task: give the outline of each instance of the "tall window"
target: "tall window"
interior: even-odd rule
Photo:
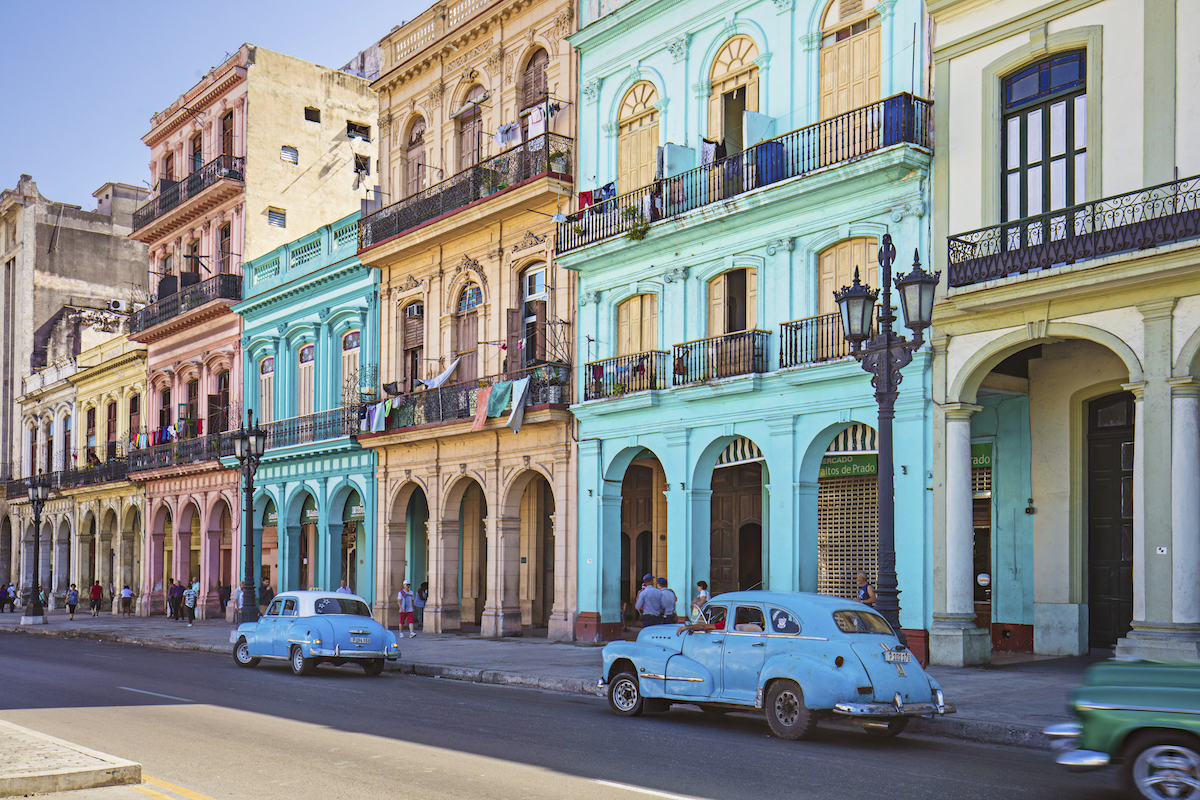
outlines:
[[[656,155],[659,137],[658,128],[658,112],[654,104],[659,100],[657,89],[650,82],[640,82],[632,87],[626,95],[619,112],[617,192],[625,193],[650,184],[655,176]]]
[[[822,23],[822,38],[820,54],[820,116],[822,120],[865,106],[881,99],[880,56],[881,30],[877,14],[864,17],[864,3],[852,0],[835,0],[827,7]]]
[[[411,196],[424,189],[426,177],[426,153],[425,142],[426,124],[423,118],[418,117],[411,125],[408,133],[404,183],[406,191],[406,196]]]
[[[38,470],[38,430],[35,422],[30,429],[29,471],[29,476],[33,476],[37,474]]]
[[[482,100],[485,90],[481,85],[475,85],[470,90],[463,101],[470,107],[458,118],[459,155],[460,159],[459,170],[463,170],[477,163],[482,156]]]
[[[455,356],[460,359],[456,374],[456,381],[461,382],[473,380],[478,377],[477,353],[479,344],[478,329],[478,314],[477,309],[482,303],[482,292],[478,284],[470,282],[463,289],[458,298],[455,335]]]
[[[199,379],[193,379],[186,384],[186,405],[187,421],[186,426],[188,435],[193,436],[198,435],[199,405]]]
[[[227,223],[219,228],[218,235],[218,255],[220,273],[227,274],[231,271],[231,224]]]
[[[413,391],[415,387],[414,381],[420,378],[422,373],[424,333],[424,304],[418,301],[409,304],[403,308],[402,327],[404,362],[404,383],[406,391]]]
[[[183,260],[181,266],[181,272],[199,273],[200,269],[199,244],[198,240],[191,240],[185,244]]]
[[[53,419],[47,421],[46,436],[44,443],[44,448],[45,470],[48,472],[55,471],[57,465],[54,464],[53,454],[54,442],[54,424]]]
[[[106,452],[105,459],[110,460],[117,457],[118,423],[118,407],[116,401],[110,401],[106,407]]]
[[[128,430],[129,440],[132,446],[140,446],[140,440],[141,416],[140,411],[141,399],[139,394],[134,394],[129,397]]]
[[[297,414],[301,416],[313,413],[314,393],[314,383],[313,379],[315,355],[315,345],[309,344],[301,347],[298,357],[298,401]]]
[[[234,156],[234,116],[232,110],[222,117],[220,121],[221,139],[221,153],[226,156]]]
[[[160,390],[159,420],[158,424],[160,432],[160,437],[171,424],[172,417],[171,412],[172,395],[170,387]],[[89,415],[89,429],[91,429],[93,420]]]
[[[360,382],[359,377],[361,334],[360,330],[354,330],[342,335],[342,369],[344,401],[357,402]]]
[[[546,265],[542,263],[528,268],[521,274],[521,292],[520,325],[517,331],[519,344],[520,358],[514,360],[513,353],[509,354],[510,368],[546,360],[547,328],[547,304]]]
[[[755,269],[739,269],[724,273],[709,281],[709,336],[713,336],[756,329],[756,319],[757,298],[756,281],[757,277]]]
[[[640,294],[626,300],[617,307],[617,338],[616,355],[630,355],[650,351],[656,349],[657,339],[656,333],[657,325],[657,294]]]
[[[759,55],[759,50],[754,41],[745,36],[736,36],[724,45],[715,58],[710,72],[711,88],[709,103],[709,139],[713,141],[723,141],[729,156],[743,149],[743,111],[759,111],[759,89],[758,68],[754,61]]]
[[[94,406],[88,408],[86,412],[86,463],[91,464],[98,462],[98,456],[96,452],[96,422],[97,410]]]
[[[547,95],[547,76],[548,56],[545,50],[539,48],[529,59],[523,72],[522,83],[522,109],[544,102]]]
[[[265,357],[260,363],[259,396],[259,418],[261,422],[266,423],[274,420],[274,357]]]
[[[202,133],[197,133],[190,141],[190,172],[197,172],[203,165],[202,138]]]
[[[168,187],[174,182],[174,153],[169,151],[163,156],[162,163],[162,174],[160,177],[160,185],[164,188]]]
[[[216,375],[216,393],[208,396],[208,433],[226,432],[229,428],[230,379],[229,370],[223,370]]]
[[[878,287],[878,246],[875,238],[856,238],[837,243],[821,252],[818,257],[818,294],[817,313],[821,315],[837,313],[834,292],[845,286],[851,286],[856,268],[862,284]]]
[[[1004,79],[1002,96],[1003,112],[1002,131],[1003,179],[1001,186],[1003,221],[1035,216],[1086,201],[1087,145],[1087,104],[1084,51],[1057,55],[1025,68]]]
[[[63,420],[62,453],[62,460],[63,468],[66,469],[73,467],[72,456],[72,417],[68,413]]]

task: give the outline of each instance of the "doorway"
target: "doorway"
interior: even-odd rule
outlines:
[[[1089,640],[1091,647],[1113,647],[1118,639],[1128,633],[1133,614],[1133,570],[1134,548],[1133,526],[1134,398],[1130,392],[1121,392],[1091,401],[1088,405],[1087,478],[1088,572]]]

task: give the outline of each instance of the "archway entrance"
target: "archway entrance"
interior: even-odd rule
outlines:
[[[541,474],[532,478],[522,493],[520,509],[520,553],[519,592],[521,611],[521,623],[523,627],[544,628],[548,626],[554,602],[555,564],[555,541],[553,519],[555,511],[555,501],[550,485]]]
[[[341,568],[340,577],[352,591],[357,593],[361,582],[358,575],[359,555],[364,549],[364,535],[365,508],[358,491],[352,491],[345,501],[342,517],[343,523],[341,537]]]
[[[461,619],[481,627],[487,592],[487,542],[484,527],[488,512],[486,500],[482,491],[477,483],[472,482],[465,492],[460,505],[460,548],[459,573]]]
[[[315,499],[307,492],[301,507],[300,520],[300,531],[298,545],[298,585],[302,590],[314,587],[319,576],[318,563],[317,531],[319,520],[319,514]]]
[[[735,440],[722,451],[714,467],[711,485],[710,552],[709,591],[714,596],[725,592],[763,588],[763,529],[762,524],[763,454],[750,439],[740,438]]]
[[[667,512],[664,491],[666,487],[665,472],[657,457],[649,451],[644,451],[628,465],[622,481],[621,524],[621,571],[620,600],[623,619],[626,613],[634,615],[633,607],[641,587],[641,579],[645,574],[660,575],[665,574],[667,559]]]
[[[1129,392],[1120,392],[1091,401],[1088,406],[1087,463],[1087,510],[1089,643],[1091,647],[1113,647],[1119,638],[1128,633],[1133,616],[1133,573],[1134,545],[1133,526],[1134,414],[1134,395]]]
[[[838,434],[829,445],[819,471],[818,502],[818,593],[853,598],[857,597],[856,574],[864,571],[871,583],[876,581],[878,545],[876,431],[869,425],[855,424]]]
[[[277,568],[279,547],[278,522],[278,513],[274,501],[268,500],[262,518],[261,553],[262,574],[275,591],[283,591],[284,587],[281,582],[282,576]],[[222,554],[222,566],[224,569],[225,554],[223,549]],[[272,565],[276,567],[273,571]]]

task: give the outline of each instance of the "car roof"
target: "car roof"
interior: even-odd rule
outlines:
[[[311,600],[328,597],[337,598],[350,598],[359,600],[366,603],[365,598],[356,594],[326,591],[322,590],[289,590],[276,595],[276,597],[296,597],[300,599]]]
[[[750,590],[722,593],[711,598],[709,603],[743,602],[766,603],[774,603],[779,605],[822,609],[832,611],[856,607],[862,605],[855,600],[829,595],[805,592],[783,592],[760,590]]]

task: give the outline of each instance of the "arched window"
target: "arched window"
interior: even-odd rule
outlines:
[[[710,337],[731,333],[754,330],[757,323],[757,270],[752,268],[732,270],[722,274],[709,281],[709,313],[708,328]]]
[[[458,313],[462,314],[482,304],[482,294],[480,286],[474,282],[469,282],[463,289],[459,297],[458,306]]]
[[[341,362],[342,370],[344,402],[358,402],[359,382],[361,331],[353,330],[344,334],[341,341],[342,349],[342,355]]]
[[[834,292],[853,283],[854,273],[858,269],[861,283],[878,289],[878,246],[877,239],[864,237],[841,241],[822,251],[818,257],[818,294],[817,311],[819,315],[833,314],[838,312],[834,297]]]
[[[234,156],[234,116],[231,110],[220,119],[221,153],[226,156]]]
[[[405,190],[405,196],[411,196],[422,190],[425,186],[426,176],[426,149],[425,145],[426,123],[423,118],[417,117],[410,126],[405,145],[406,151],[404,184]]]
[[[464,103],[469,107],[458,117],[459,169],[461,171],[477,163],[482,157],[482,101],[485,91],[481,85],[474,85],[465,96]]]
[[[655,176],[656,151],[659,137],[658,128],[658,113],[655,104],[659,99],[658,91],[653,84],[644,81],[636,84],[627,92],[619,111],[617,191],[621,193],[628,192],[650,184]]]
[[[709,139],[714,142],[724,142],[727,154],[732,155],[741,151],[743,147],[743,111],[759,111],[758,65],[753,62],[759,55],[759,48],[753,40],[745,36],[735,36],[722,47],[714,60],[710,73],[711,89],[709,101]]]
[[[297,415],[303,416],[313,413],[314,395],[314,378],[315,347],[312,343],[301,347],[298,354],[297,407]]]
[[[820,56],[820,118],[824,120],[877,101],[881,98],[880,63],[880,34],[879,17],[859,0],[832,0],[826,9],[821,25],[822,37]]]
[[[477,309],[482,303],[482,292],[478,284],[470,281],[462,290],[458,298],[455,334],[455,354],[460,362],[455,374],[457,383],[473,380],[478,377],[478,369],[477,354],[479,342],[478,333],[478,314]]]
[[[617,308],[617,355],[630,355],[655,350],[657,343],[657,294],[639,294],[622,302]]]
[[[259,384],[259,421],[263,423],[274,421],[274,381],[275,361],[273,357],[266,357],[261,360],[259,369],[260,373]]]

